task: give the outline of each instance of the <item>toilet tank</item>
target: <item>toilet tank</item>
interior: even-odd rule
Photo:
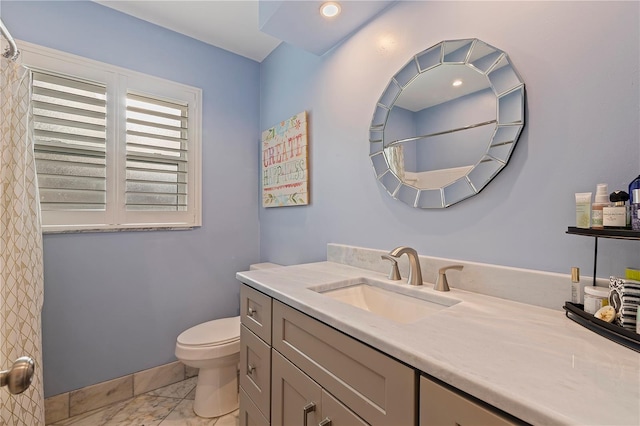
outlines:
[[[266,269],[279,267],[283,266],[278,264],[266,262],[264,263],[251,264],[249,270],[253,270]]]

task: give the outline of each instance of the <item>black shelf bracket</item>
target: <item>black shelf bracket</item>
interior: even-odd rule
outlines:
[[[596,285],[597,261],[598,249],[598,238],[624,239],[625,240],[640,240],[640,231],[636,231],[628,229],[596,229],[572,227],[568,227],[566,234],[579,235],[594,237],[595,242],[594,253],[593,276],[593,286]]]

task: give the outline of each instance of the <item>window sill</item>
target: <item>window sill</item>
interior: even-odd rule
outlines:
[[[164,226],[142,225],[137,227],[124,227],[102,228],[87,226],[89,227],[76,227],[72,228],[68,227],[51,227],[43,226],[42,231],[43,235],[54,234],[91,233],[129,232],[148,231],[185,231],[192,230],[200,226],[187,225],[183,226]]]

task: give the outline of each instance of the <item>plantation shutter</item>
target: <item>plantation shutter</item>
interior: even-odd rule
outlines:
[[[104,211],[106,206],[106,108],[107,99],[106,86],[72,78],[67,78],[41,72],[33,72],[32,105],[34,132],[34,147],[41,205],[42,211]]]
[[[126,125],[126,164],[125,205],[127,211],[187,211],[187,198],[188,160],[187,156],[188,120],[188,105],[127,92]]]

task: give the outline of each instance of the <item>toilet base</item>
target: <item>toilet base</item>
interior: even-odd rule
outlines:
[[[200,368],[196,388],[196,394],[194,404],[194,412],[200,417],[208,418],[221,416],[229,413],[237,409],[239,404],[238,391],[238,355],[221,358],[215,368]]]

